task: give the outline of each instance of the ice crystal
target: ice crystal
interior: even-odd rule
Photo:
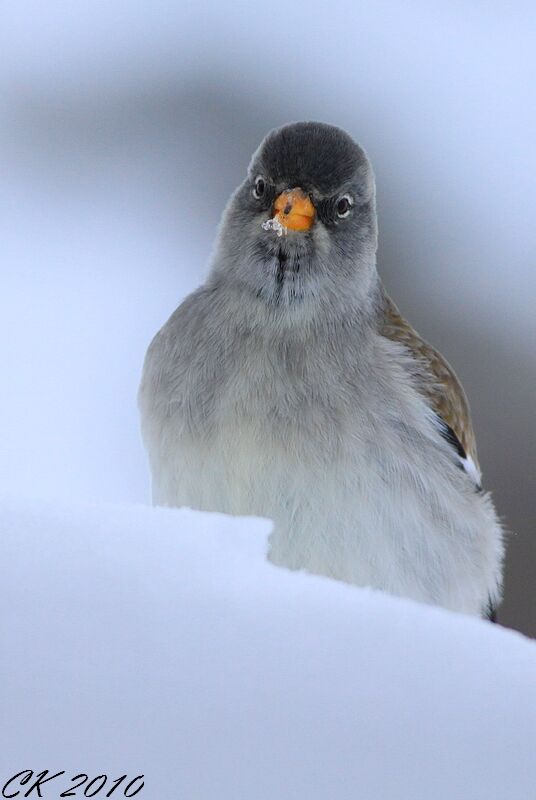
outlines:
[[[265,230],[273,230],[276,232],[278,237],[280,237],[287,234],[287,228],[281,223],[277,217],[275,217],[262,223],[262,228]]]

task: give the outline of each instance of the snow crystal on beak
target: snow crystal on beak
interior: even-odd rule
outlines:
[[[277,234],[278,238],[287,233],[287,228],[281,223],[277,217],[275,217],[262,223],[262,228],[265,230],[274,230]]]

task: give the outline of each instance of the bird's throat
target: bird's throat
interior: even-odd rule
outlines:
[[[288,258],[281,248],[278,250],[277,257],[278,265],[276,275],[276,281],[279,285],[284,281],[285,271],[287,267],[287,260]]]

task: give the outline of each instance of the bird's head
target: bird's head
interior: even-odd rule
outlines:
[[[344,130],[323,123],[299,122],[271,131],[265,138],[252,158],[246,179],[233,194],[223,217],[213,270],[218,276],[247,287],[259,298],[269,304],[288,307],[307,300],[316,301],[354,293],[356,301],[370,293],[375,280],[375,257],[377,237],[374,176],[366,154]]]

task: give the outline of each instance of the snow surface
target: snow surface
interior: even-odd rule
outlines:
[[[26,769],[130,776],[146,774],[142,800],[342,800],[349,798],[364,800],[511,800],[532,797],[536,780],[536,643],[486,622],[272,566],[264,558],[269,521],[133,506],[64,505],[13,500],[4,502],[0,513],[2,632],[2,741],[0,745],[0,779]],[[56,798],[66,782],[44,792],[43,797]]]

